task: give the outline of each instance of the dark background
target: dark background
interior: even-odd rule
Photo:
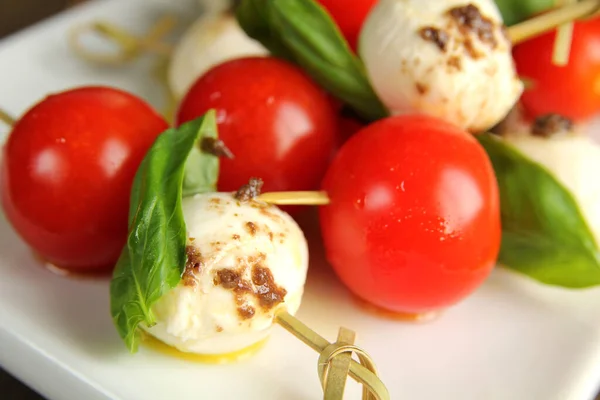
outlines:
[[[0,0],[0,38],[25,27],[75,4],[85,1],[86,0]],[[22,384],[0,368],[0,398],[7,400],[43,400],[43,398]],[[596,400],[600,400],[599,396]]]

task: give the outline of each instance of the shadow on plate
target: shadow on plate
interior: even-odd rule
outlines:
[[[111,358],[123,354],[127,355],[127,350],[121,342],[111,321],[109,310],[109,278],[72,278],[58,275],[48,270],[44,266],[11,230],[3,215],[0,220],[0,248],[2,252],[0,271],[2,278],[0,289],[9,303],[4,306],[25,315],[28,329],[44,332],[44,340],[57,341],[97,358]],[[47,351],[52,352],[51,346]]]

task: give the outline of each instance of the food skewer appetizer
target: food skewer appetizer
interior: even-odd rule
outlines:
[[[274,206],[255,200],[253,193],[258,194],[263,181],[254,178],[250,183],[235,194],[226,192],[197,194],[183,199],[182,208],[188,236],[186,248],[187,259],[181,283],[161,298],[153,308],[158,322],[150,328],[141,325],[150,334],[181,351],[207,355],[236,353],[265,339],[269,332],[275,315],[283,304],[287,313],[294,314],[300,306],[308,265],[308,247],[302,231],[291,217]]]
[[[291,217],[273,206],[256,200],[263,182],[255,178],[235,193],[215,193],[219,164],[218,156],[223,153],[223,143],[217,138],[216,113],[211,109],[205,116],[164,132],[158,138],[137,171],[131,194],[129,238],[115,269],[111,287],[111,311],[116,327],[131,352],[135,352],[139,342],[141,329],[181,351],[227,357],[256,345],[266,338],[273,323],[277,321],[323,355],[328,365],[339,351],[357,350],[365,367],[353,361],[346,363],[349,373],[365,385],[363,398],[388,399],[390,395],[375,374],[373,365],[363,351],[347,343],[339,343],[333,347],[293,317],[301,302],[308,263],[308,248],[302,232]],[[321,371],[324,388],[327,392],[326,369]]]
[[[519,158],[519,168],[529,171],[529,181],[511,179],[513,169],[504,167],[507,158],[513,161],[517,156],[517,150],[509,146],[491,146],[499,141],[490,141],[487,135],[478,135],[477,137],[488,153],[494,166],[496,177],[500,185],[500,202],[502,209],[503,238],[499,261],[509,267],[524,273],[543,282],[572,288],[593,286],[598,284],[600,277],[598,272],[597,243],[589,236],[587,226],[594,225],[594,220],[587,220],[580,212],[576,203],[567,200],[561,207],[563,214],[546,202],[558,194],[568,200],[571,195],[568,188],[564,186],[535,162]],[[332,92],[343,98],[344,93],[334,86],[338,84],[333,77],[323,73],[317,63],[306,64],[318,56],[328,61],[327,54],[316,52],[300,45],[293,35],[285,37],[286,29],[302,24],[286,12],[286,6],[277,2],[268,2],[274,14],[280,16],[276,23],[270,20],[261,20],[260,16],[252,13],[252,0],[242,3],[238,12],[238,17],[249,34],[254,35],[268,47],[277,44],[286,46],[290,53],[277,49],[281,54],[306,68],[316,79],[327,80]],[[576,5],[562,8],[508,29],[508,36],[517,42],[532,34],[545,31],[575,16],[581,17],[596,10],[598,4],[587,1]],[[467,40],[482,40],[480,34],[490,40],[497,40],[495,34],[500,33],[492,29],[490,38],[481,29],[502,28],[492,23],[499,15],[493,12],[495,6],[490,2],[482,3],[482,9],[491,10],[493,16],[486,15],[474,5],[464,7],[465,14],[457,15],[458,20],[452,23],[472,25],[474,30],[467,30],[463,27],[456,28],[458,36],[463,42]],[[307,193],[267,193],[262,198],[267,201],[271,201],[281,204],[325,204],[331,202],[331,206],[323,208],[322,215],[327,213],[329,207],[336,205],[336,199],[326,191]],[[388,11],[378,15],[382,20],[394,10],[399,15],[410,14],[410,9],[401,8],[412,2],[408,1],[391,1],[378,3],[366,19],[377,17],[377,7],[390,7]],[[352,272],[343,272],[342,280],[346,283],[356,280],[354,284],[349,284],[354,293],[361,293],[366,282],[381,274],[373,274],[371,269],[361,276],[362,282],[352,274],[357,274],[353,268]],[[311,18],[307,25],[314,26],[321,24],[322,32],[326,32],[328,23],[323,15],[314,7],[305,1],[304,18]],[[355,258],[361,256],[369,258],[370,253],[367,246],[356,243],[367,243],[369,229],[363,229],[362,233],[356,234],[357,239],[351,249],[345,249],[350,254],[354,254]],[[400,85],[413,85],[412,76],[396,79],[381,79],[383,91],[395,84]],[[559,226],[564,223],[567,231],[572,232],[569,241],[565,241],[558,235],[549,230],[552,224]],[[399,28],[394,28],[393,24],[389,26],[390,40],[406,31],[406,26],[415,23],[414,18],[405,23],[398,24]],[[394,57],[398,54],[405,54],[406,42],[399,41],[395,48],[390,47],[382,57]],[[355,151],[354,160],[372,158],[365,134],[361,151]],[[318,38],[310,37],[305,40],[312,40],[314,48],[320,40],[334,47],[334,35],[323,34]],[[427,109],[429,102],[425,101],[407,108],[403,112],[429,113]],[[417,32],[424,26],[414,27],[408,35],[412,41],[424,40]],[[574,267],[579,271],[578,278],[572,277],[573,273],[565,262],[566,258],[572,259]],[[374,290],[371,294],[362,293],[363,297],[369,296],[370,301],[376,303],[382,295]],[[442,7],[430,18],[452,12],[453,8],[444,9],[439,1],[436,6]],[[497,123],[503,118],[502,112],[487,121],[488,128]],[[359,193],[364,197],[367,192],[364,187],[359,186],[357,196],[357,208],[361,208]],[[433,81],[431,91],[439,90],[446,83],[438,81]],[[381,167],[377,172],[382,175],[387,167],[391,170],[397,167],[390,164]],[[270,37],[261,36],[257,33],[269,29],[274,30]],[[390,190],[392,194],[380,195],[390,201],[397,195],[395,190]],[[505,113],[519,98],[515,97],[504,106]],[[549,247],[563,252],[561,257],[553,257]],[[513,64],[506,52],[511,48],[505,47],[503,58],[509,64]],[[368,40],[369,31],[367,25],[360,34]],[[386,26],[381,24],[373,24],[378,27],[384,26],[379,32],[374,26],[374,32],[379,33],[386,31]],[[406,91],[389,91],[396,96],[404,96]],[[405,263],[396,263],[392,271],[400,270]],[[470,89],[470,80],[465,80],[462,85],[466,90]],[[338,152],[338,158],[344,158],[345,146]],[[456,115],[452,114],[447,120],[456,124]],[[515,76],[514,65],[507,69],[511,76]],[[428,289],[435,287],[434,282],[426,280]],[[486,56],[478,61],[481,65],[487,65]],[[544,260],[544,266],[531,261],[536,259]],[[351,69],[337,66],[343,72],[350,73]],[[345,226],[344,234],[353,231],[351,227]],[[412,212],[404,210],[403,216],[411,216]],[[405,174],[398,177],[398,181],[411,175]],[[443,68],[437,68],[434,73],[443,73]],[[549,225],[542,223],[544,219],[552,221]],[[380,248],[380,252],[385,253],[392,250]],[[487,86],[493,86],[496,82],[486,82]],[[394,273],[386,269],[386,277]],[[345,266],[335,269],[341,275],[339,270],[344,270]],[[391,219],[381,223],[388,226]],[[536,241],[548,244],[543,246],[538,245]],[[422,237],[418,233],[410,239]],[[406,67],[407,74],[411,74],[412,70]],[[475,109],[476,116],[481,117],[477,112],[481,107]],[[579,206],[586,206],[589,202],[585,201]],[[435,184],[430,180],[423,180],[429,184]],[[527,194],[533,190],[534,198]],[[371,111],[365,108],[362,115]],[[447,151],[452,148],[449,141]],[[426,13],[417,14],[424,18]],[[278,26],[288,24],[284,29]],[[545,184],[547,178],[552,184]],[[330,260],[335,267],[335,262],[331,257]],[[373,49],[365,45],[369,52]],[[327,230],[324,225],[325,240]],[[411,246],[419,242],[415,239]],[[352,138],[348,145],[352,147]],[[537,223],[531,223],[532,217]],[[355,136],[361,137],[360,131]],[[543,276],[552,275],[551,279]],[[335,160],[331,169],[337,164]],[[359,53],[363,41],[359,45]],[[364,77],[356,76],[359,80]],[[499,100],[494,96],[493,101]],[[552,186],[555,191],[549,190]],[[526,210],[525,214],[519,211]]]
[[[427,1],[429,12],[417,12],[424,4],[406,0],[383,0],[373,7],[361,29],[357,58],[325,11],[314,2],[263,2],[266,13],[257,13],[253,0],[245,0],[236,11],[242,28],[276,57],[244,58],[217,65],[196,80],[182,102],[177,127],[160,134],[139,166],[131,193],[128,240],[117,265],[111,285],[111,311],[118,331],[130,350],[135,351],[142,330],[181,351],[229,358],[264,340],[274,322],[286,327],[333,364],[355,377],[380,398],[388,396],[377,377],[346,357],[335,360],[336,353],[345,349],[363,354],[352,345],[352,334],[341,330],[338,344],[329,344],[292,317],[301,302],[308,261],[306,242],[294,220],[271,204],[320,204],[321,225],[328,258],[343,283],[359,297],[377,307],[415,319],[433,315],[468,296],[487,278],[497,260],[546,283],[570,287],[599,285],[595,209],[582,210],[597,199],[596,190],[582,190],[575,182],[585,168],[563,169],[547,162],[539,150],[555,151],[559,142],[508,134],[498,137],[478,133],[498,124],[518,101],[522,90],[511,55],[511,45],[532,32],[541,32],[562,19],[545,15],[541,20],[554,22],[533,29],[532,20],[504,32],[501,16],[493,2],[481,0],[474,3]],[[266,91],[249,90],[252,82],[241,80],[237,89],[226,71],[236,65],[269,65],[253,81],[285,71],[280,81],[293,81],[301,72],[290,64],[295,63],[366,123],[374,120],[342,146],[328,169],[320,191],[308,191],[298,182],[281,185],[274,190],[300,190],[260,194],[261,181],[255,178],[236,192],[217,192],[218,156],[237,157],[248,145],[229,151],[217,137],[215,110],[226,143],[258,139],[242,129],[246,126],[264,134],[263,125],[282,126],[280,119],[304,130],[298,134],[290,126],[274,131],[268,145],[278,151],[260,159],[275,171],[261,170],[244,156],[238,159],[257,175],[276,173],[264,182],[284,180],[311,163],[310,186],[315,189],[334,151],[335,108],[306,76],[298,87],[310,94],[296,104],[261,81]],[[322,147],[312,144],[307,152],[283,163],[294,167],[275,167],[285,142],[307,133],[313,125],[321,128]],[[587,163],[598,150],[570,137],[560,144],[561,157],[575,152]],[[553,136],[571,130],[564,119],[551,116],[534,124],[534,136],[554,124]],[[567,236],[543,231],[563,217]],[[548,198],[561,198],[560,215],[548,205]],[[247,110],[263,102],[267,111],[254,116]],[[576,264],[577,276],[564,268],[568,259]],[[245,93],[247,105],[230,101]],[[326,393],[328,371],[320,370]],[[281,104],[271,107],[274,97],[284,98]],[[532,189],[541,198],[532,198],[525,189]],[[376,47],[386,38],[385,53]],[[526,172],[514,174],[513,163]],[[298,103],[313,105],[299,112]],[[539,242],[526,241],[537,234]]]
[[[350,290],[362,299],[383,309],[411,319],[429,318],[466,297],[482,283],[494,267],[500,245],[500,219],[497,184],[491,164],[484,150],[470,134],[442,120],[422,115],[407,115],[385,118],[356,133],[339,151],[325,177],[321,192],[311,193],[265,193],[260,199],[277,204],[301,203],[328,204],[320,208],[320,221],[328,260],[340,278]]]
[[[476,132],[487,129],[498,123],[515,103],[521,92],[522,84],[517,78],[510,53],[511,44],[506,37],[511,37],[513,42],[523,40],[524,34],[513,33],[527,31],[529,35],[549,29],[548,24],[536,27],[534,19],[504,32],[500,15],[492,1],[482,1],[467,5],[457,2],[450,4],[430,1],[429,13],[420,14],[424,21],[412,19],[397,29],[391,30],[376,21],[395,21],[412,13],[412,7],[419,8],[422,4],[414,4],[409,1],[385,0],[373,6],[361,31],[361,40],[359,46],[359,53],[363,58],[369,72],[369,59],[375,59],[374,55],[366,54],[370,51],[377,53],[377,45],[368,45],[371,35],[383,34],[387,31],[391,32],[389,39],[386,43],[390,46],[398,45],[409,53],[389,51],[385,54],[401,55],[409,57],[419,54],[418,58],[404,59],[407,64],[419,61],[419,65],[431,63],[423,70],[433,74],[446,74],[451,68],[435,68],[441,57],[448,63],[451,57],[458,58],[460,64],[470,65],[467,71],[487,74],[490,79],[467,79],[465,74],[462,78],[448,79],[456,86],[447,86],[452,92],[440,95],[444,91],[445,79],[434,80],[426,92],[433,93],[433,99],[447,99],[448,108],[458,106],[461,110],[453,109],[440,115],[435,114],[444,108],[430,98],[415,103],[409,99],[396,109],[389,107],[392,113],[424,112],[453,123],[468,130]],[[323,25],[323,36],[319,38],[308,38],[314,41],[322,40],[330,43],[334,48],[336,44],[342,46],[337,57],[349,61],[335,66],[350,75],[359,84],[346,92],[343,86],[349,81],[337,79],[340,71],[319,75],[320,64],[314,61],[315,57],[311,56],[310,51],[319,51],[307,47],[302,43],[288,38],[285,34],[277,35],[273,32],[268,36],[258,36],[265,46],[280,57],[287,58],[301,65],[319,82],[332,92],[345,100],[359,112],[363,118],[381,118],[387,112],[378,101],[376,92],[381,96],[381,91],[371,92],[368,79],[359,73],[360,69],[344,47],[344,43],[336,35],[336,27],[327,26],[327,15],[312,2],[306,2],[302,4],[304,12],[311,18],[310,23]],[[218,104],[211,97],[220,98],[221,94],[220,89],[227,87],[212,77],[212,71],[197,80],[197,87],[192,89],[183,103],[180,112],[180,120],[184,121],[199,116],[208,109]],[[277,24],[270,25],[274,21],[260,20],[261,16],[253,14],[252,1],[241,2],[236,14],[242,26],[251,34],[262,31],[258,27],[263,23],[262,32],[272,29],[281,29],[281,25],[290,24],[300,24],[287,7],[292,3],[267,2],[266,7],[271,7],[272,17],[281,19]],[[462,107],[459,101],[449,101],[450,97],[455,100],[454,90],[471,90],[479,86],[471,85],[472,80],[479,84],[481,88],[498,88],[499,93],[508,88],[510,93],[504,101],[498,96],[488,93],[478,99],[496,108],[487,113],[485,107]],[[267,194],[262,198],[287,204],[300,203],[322,204],[331,202],[327,189],[322,192],[309,194],[303,199],[293,198],[299,193],[276,194],[272,198]],[[490,242],[484,246],[486,256],[478,258],[472,264],[474,269],[484,271],[481,276],[473,281],[480,283],[489,271],[498,251],[498,240],[494,240],[498,235],[488,235]],[[489,207],[490,222],[482,224],[493,232],[497,230],[497,220],[494,216],[494,190],[487,185],[489,191],[483,191],[484,204]],[[423,91],[418,89],[421,85],[413,79],[412,73],[419,70],[418,65],[405,69],[408,74],[395,79],[383,79],[402,85],[414,86],[416,95],[424,95]],[[454,301],[446,299],[437,305],[417,306],[388,305],[383,307],[397,311],[418,312],[428,311],[450,304]],[[420,44],[419,49],[426,48],[433,51],[437,47],[438,53],[431,54],[422,61],[423,53],[416,51],[417,47],[406,47],[405,43]],[[551,12],[540,19],[553,21],[551,25],[564,21],[557,12]],[[477,284],[466,284],[468,279],[455,287],[462,287],[462,297],[470,292],[467,287],[474,288]],[[354,291],[359,293],[364,290],[362,282],[353,276],[356,281]],[[238,60],[215,67],[213,71],[218,71],[243,60]],[[464,97],[470,101],[477,98],[478,94],[485,91],[477,89],[470,95]],[[579,6],[577,13],[593,11],[587,2],[585,6]],[[335,249],[335,239],[329,240],[325,233],[327,246]],[[422,130],[428,133],[434,131],[421,120]],[[394,95],[410,93],[406,90],[389,90]],[[371,74],[371,80],[376,88],[375,75],[381,77],[386,74]],[[363,145],[357,147],[367,149],[367,136],[363,135]],[[353,248],[347,248],[339,252],[352,254]],[[381,85],[381,90],[386,90],[394,85]],[[448,260],[438,261],[437,265],[445,266]],[[478,168],[490,175],[489,167]],[[393,251],[400,251],[397,243],[392,245]],[[346,234],[351,230],[341,230],[337,235]],[[446,223],[447,217],[439,217],[442,223]],[[370,26],[384,26],[380,31]],[[267,57],[259,62],[270,63]],[[439,241],[444,242],[447,238],[442,235]],[[318,55],[327,59],[328,55],[323,53]],[[475,112],[470,116],[466,115],[466,111]],[[389,65],[396,65],[399,61],[392,61]],[[233,144],[237,138],[228,138]],[[344,149],[337,158],[343,158]],[[336,263],[350,265],[349,261]],[[409,118],[403,122],[408,123],[413,120]],[[473,140],[470,146],[477,148]],[[346,284],[352,279],[343,279]],[[219,93],[219,96],[212,96],[212,93]],[[390,130],[402,131],[396,127]],[[377,292],[374,287],[368,291]],[[393,120],[383,120],[391,124]],[[437,209],[433,207],[433,217]],[[334,30],[330,35],[327,29]],[[363,293],[362,297],[371,297]],[[446,53],[445,45],[450,50]],[[457,137],[461,136],[465,132],[461,132]],[[441,160],[443,156],[435,156]],[[401,189],[403,185],[395,185]],[[385,104],[391,104],[383,99]],[[357,155],[363,154],[357,150]],[[355,267],[353,274],[357,275]],[[330,210],[331,206],[323,209]],[[357,92],[363,96],[356,96]],[[203,100],[202,96],[209,97]],[[405,175],[400,174],[399,179]],[[364,187],[358,189],[365,191]],[[494,74],[488,74],[493,70]],[[481,269],[481,265],[487,266]],[[455,300],[461,297],[457,295]]]
[[[253,179],[235,193],[214,193],[220,157],[234,156],[216,136],[216,114],[212,109],[206,116],[160,134],[139,165],[131,192],[129,237],[116,267],[111,285],[111,311],[118,331],[131,351],[136,351],[143,330],[165,344],[187,353],[202,354],[207,362],[229,362],[252,353],[265,339],[276,322],[320,353],[319,372],[326,398],[342,398],[347,374],[364,385],[363,399],[390,399],[387,390],[376,374],[375,366],[367,354],[354,344],[354,332],[341,328],[337,343],[330,343],[293,316],[301,302],[308,263],[308,248],[302,231],[291,217],[274,206],[255,200],[262,186],[261,179]],[[61,113],[79,113],[83,123],[87,104],[101,99],[109,101],[129,99],[135,107],[135,97],[113,89],[92,87],[70,90],[45,99],[18,121],[9,139],[24,144],[28,139],[45,138],[46,150],[66,142],[52,136],[58,131],[35,126],[22,127],[44,115],[42,111],[57,102],[64,106],[52,110]],[[122,109],[109,107],[103,112],[107,122],[120,117]],[[8,156],[16,156],[14,143],[5,149]],[[39,244],[24,236],[25,240],[37,251]],[[85,142],[69,137],[72,145],[81,146]],[[11,169],[3,164],[3,177],[10,176]],[[75,108],[69,106],[72,97],[79,100]],[[351,352],[358,355],[360,364],[350,358]],[[72,154],[68,146],[63,152],[63,158]],[[39,185],[29,189],[39,193]]]
[[[496,56],[491,53],[486,56],[483,50],[486,45],[492,50],[499,50],[497,62],[505,63],[503,68],[497,67],[497,70],[509,71],[511,79],[515,78],[514,73],[514,68],[510,59],[507,55],[507,51],[510,47],[502,30],[502,23],[499,14],[496,10],[494,5],[490,2],[481,1],[480,3],[462,6],[457,3],[444,6],[444,8],[436,9],[431,9],[432,15],[431,26],[425,26],[417,21],[410,21],[420,26],[413,27],[411,24],[401,24],[403,27],[408,25],[413,35],[419,41],[429,41],[440,35],[448,35],[446,45],[454,43],[451,47],[459,49],[463,57],[466,55],[471,58],[475,69],[480,67],[492,65],[486,63],[490,60],[495,60]],[[377,18],[382,18],[386,15],[394,15],[402,19],[404,13],[410,13],[410,2],[399,2],[395,0],[387,0],[377,4],[369,14],[367,20],[362,29],[361,34],[365,39],[361,42],[367,43],[370,33],[370,19],[377,21]],[[315,65],[304,63],[302,60],[307,57],[307,50],[296,43],[292,42],[286,42],[286,38],[284,34],[280,39],[284,46],[278,49],[282,56],[286,57],[290,57],[305,67],[314,74]],[[192,89],[190,97],[183,104],[181,114],[181,121],[195,117],[200,113],[211,107],[210,99],[206,100],[199,99]],[[366,106],[366,108],[361,110],[360,106],[365,105],[364,100],[372,96],[367,90],[363,98],[353,104],[357,105],[363,116],[373,116],[381,111],[378,105],[372,106]],[[238,10],[238,18],[242,21],[242,25],[247,29],[249,20],[256,17],[251,15],[244,15],[249,13],[251,1],[246,1],[241,4]],[[311,16],[316,21],[323,21],[323,13],[310,2],[305,2],[306,12],[312,12]],[[484,128],[475,128],[468,123],[464,124],[453,120],[456,115],[461,115],[461,112],[451,112],[445,119],[456,124],[461,125],[468,129],[477,131]],[[284,7],[277,9],[282,19],[291,18],[291,13],[285,13],[285,6],[280,5],[284,3],[266,3],[271,7]],[[320,81],[331,81],[328,86],[339,93],[339,85],[341,81],[336,81],[329,76],[323,76]],[[505,111],[496,113],[485,121],[485,127],[490,126],[497,121],[506,110],[507,107],[501,107]],[[321,192],[319,196],[313,195],[313,203],[327,202]],[[452,35],[442,32],[435,25],[441,25],[444,20],[447,25],[445,29],[449,29]],[[268,38],[262,38],[268,48],[274,48],[273,37]],[[204,88],[202,78],[199,81],[199,88],[195,92],[202,93]],[[496,77],[498,79],[492,79],[492,86],[503,79]],[[398,110],[395,112],[408,112],[416,107],[410,106],[407,110],[403,111]],[[404,78],[393,80],[401,83],[408,81]],[[371,50],[376,46],[369,46],[365,44],[364,49]],[[217,81],[214,92],[217,93],[220,85]],[[440,89],[440,84],[434,85],[433,90]],[[353,71],[356,67],[349,64],[350,71]],[[353,94],[349,92],[347,93],[342,93],[342,97]],[[417,108],[420,112],[424,111],[423,107],[419,106]],[[390,13],[377,10],[380,8],[385,11],[389,8]],[[415,36],[413,31],[417,30],[420,34]],[[439,6],[441,3],[432,2],[431,4]],[[502,40],[504,46],[497,47]],[[362,54],[365,59],[369,58],[367,54]],[[482,112],[483,108],[473,107]],[[508,36],[516,36],[509,31]],[[513,99],[505,104],[513,104]],[[434,104],[429,101],[422,104]],[[476,58],[474,53],[481,53]],[[398,34],[405,31],[394,31]],[[336,38],[328,38],[336,42]],[[193,110],[189,112],[185,110],[189,108]],[[444,18],[439,21],[434,18]],[[223,68],[223,64],[216,69]],[[501,104],[497,100],[494,104]],[[505,84],[498,87],[507,87]],[[475,119],[468,118],[471,121],[475,121]],[[494,250],[489,253],[494,255]],[[270,21],[262,21],[268,24]],[[400,5],[406,6],[403,9]],[[517,25],[514,29],[520,28]],[[452,57],[457,57],[457,55],[452,55]],[[488,94],[487,99],[491,98]],[[397,94],[402,91],[396,91]],[[397,15],[392,13],[393,10]],[[289,54],[285,52],[289,50]],[[206,104],[202,104],[203,100]],[[359,80],[364,78],[359,77]],[[466,96],[470,98],[473,96]],[[490,198],[495,196],[491,195]]]

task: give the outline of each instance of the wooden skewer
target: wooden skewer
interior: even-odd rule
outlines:
[[[330,203],[330,200],[326,192],[322,191],[291,191],[287,192],[281,191],[283,192],[267,192],[259,195],[257,199],[271,204],[280,205],[326,205]]]
[[[0,110],[0,121],[11,127],[15,124],[16,120],[8,113],[5,111],[1,109]]]
[[[564,66],[568,64],[573,33],[574,26],[573,21],[562,25],[558,28],[552,55],[552,63],[558,66]],[[560,6],[571,5],[579,0],[556,0],[556,4]]]
[[[363,400],[390,400],[390,395],[382,381],[378,378],[374,364],[366,352],[349,342],[354,342],[354,332],[344,328],[340,329],[337,343],[330,343],[299,320],[287,312],[279,312],[274,321],[320,354],[318,368],[325,395],[325,400],[338,400],[343,398],[343,389],[345,385],[344,372],[348,363],[348,375],[363,385]],[[341,357],[343,353],[344,354],[357,353],[360,364],[349,357]]]
[[[330,362],[330,369],[324,369],[329,363],[319,360],[319,369],[322,380],[322,384],[324,392],[324,400],[334,400],[343,399],[347,377],[349,373],[352,359],[352,354],[348,352],[340,354]],[[356,337],[355,332],[342,327],[339,331],[336,343],[347,345],[353,345]],[[324,356],[322,352],[320,358]]]
[[[600,11],[600,0],[583,0],[578,2],[563,6],[515,25],[508,28],[508,36],[513,44],[518,44],[528,39],[549,31],[559,26],[569,22],[594,16]]]
[[[146,52],[152,53],[164,56],[170,56],[173,50],[171,45],[161,41],[163,37],[171,31],[175,27],[177,22],[175,18],[171,16],[165,16],[156,23],[147,35],[139,37],[130,33],[125,30],[105,22],[95,22],[79,26],[72,30],[69,36],[69,42],[74,52],[84,59],[90,61],[104,64],[119,65],[129,62]],[[116,52],[111,53],[105,52],[101,53],[90,50],[83,45],[82,40],[83,36],[90,33],[95,33],[114,43],[118,48]]]

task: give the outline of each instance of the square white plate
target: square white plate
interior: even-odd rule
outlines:
[[[298,317],[330,340],[335,339],[339,325],[357,330],[359,342],[373,357],[393,399],[430,400],[448,399],[465,400],[495,399],[528,400],[590,400],[600,386],[600,289],[573,292],[544,286],[503,270],[497,270],[479,291],[432,323],[413,325],[385,319],[362,310],[337,281],[324,261],[318,242],[314,240],[307,292]],[[2,217],[0,229],[0,365],[47,397],[56,400],[85,400],[312,399],[321,398],[316,354],[277,326],[264,349],[254,357],[238,364],[219,366],[197,364],[169,357],[144,349],[135,356],[128,354],[112,325],[108,309],[108,280],[69,280],[42,269]],[[74,24],[95,19],[104,19],[141,33],[160,15],[168,11],[182,12],[166,1],[130,0],[96,0],[0,42],[0,105],[17,116],[48,93],[84,84],[106,84],[120,87],[142,96],[158,107],[162,107],[164,92],[150,76],[153,59],[139,61],[126,68],[109,68],[90,65],[73,56],[66,43],[66,33]],[[357,385],[351,383],[347,398],[359,398]]]

